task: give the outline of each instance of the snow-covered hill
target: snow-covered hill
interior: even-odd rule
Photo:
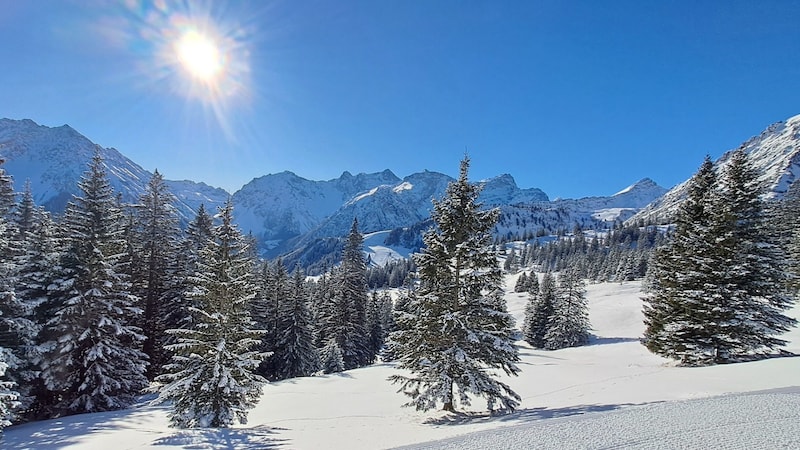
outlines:
[[[66,204],[78,190],[77,184],[96,150],[101,152],[112,185],[125,202],[132,202],[138,199],[153,174],[148,172],[113,148],[101,148],[67,125],[54,128],[39,125],[30,120],[0,119],[0,157],[5,160],[4,169],[14,177],[16,190],[21,190],[26,180],[30,181],[35,202],[54,212],[62,212]],[[168,181],[167,185],[179,200],[177,207],[184,223],[193,218],[200,204],[205,203],[207,210],[212,211],[226,200],[229,194],[221,189],[190,181]]]
[[[707,446],[748,449],[800,448],[800,357],[772,359],[754,362],[685,369],[649,353],[638,341],[643,331],[639,282],[589,285],[587,296],[594,337],[590,346],[553,351],[539,351],[520,342],[520,376],[501,378],[523,397],[519,410],[509,415],[490,416],[480,400],[464,413],[420,412],[399,406],[407,400],[385,379],[397,370],[393,364],[379,364],[334,375],[294,379],[267,385],[259,403],[249,415],[249,424],[221,430],[208,429],[182,430],[168,428],[167,408],[144,403],[124,411],[81,415],[8,427],[2,449],[78,449],[211,448],[378,449],[414,444],[414,448],[449,448],[470,449],[499,448],[703,448]],[[509,292],[505,294],[510,311],[521,324],[526,295]],[[796,329],[784,336],[789,342],[787,350],[800,353],[800,331]],[[748,396],[716,397],[720,395],[773,390]],[[518,274],[506,277],[506,286],[514,286]],[[800,306],[788,314],[800,319]]]
[[[766,198],[781,198],[789,187],[800,175],[800,114],[785,121],[779,122],[770,126],[759,135],[747,140],[742,146],[759,174],[759,178]],[[687,180],[672,189],[657,201],[651,204],[636,215],[633,220],[641,219],[646,221],[661,222],[670,221],[678,207],[687,194]],[[715,169],[718,173],[727,163],[733,150],[722,155],[714,164]],[[702,161],[698,160],[697,164],[698,168]]]

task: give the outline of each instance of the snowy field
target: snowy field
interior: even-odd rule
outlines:
[[[288,380],[266,386],[260,405],[250,412],[249,424],[226,430],[178,430],[167,427],[167,408],[143,404],[125,411],[81,415],[7,428],[2,449],[77,449],[118,450],[147,448],[238,449],[284,448],[289,449],[370,449],[400,447],[460,449],[519,448],[800,448],[800,358],[781,358],[731,365],[684,369],[646,351],[637,341],[643,331],[639,282],[634,283],[589,285],[587,294],[594,337],[590,346],[556,351],[537,351],[521,343],[521,376],[503,379],[523,398],[519,411],[509,415],[491,416],[484,409],[485,403],[477,399],[472,410],[453,415],[436,411],[423,413],[399,406],[407,400],[385,379],[396,370],[388,363],[334,375]],[[520,324],[527,296],[508,292],[509,308]],[[800,331],[795,329],[785,337],[791,342],[786,349],[800,354]],[[508,277],[506,286],[514,286],[515,277]],[[797,306],[789,315],[800,316]]]

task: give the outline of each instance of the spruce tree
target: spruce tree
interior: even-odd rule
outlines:
[[[257,346],[261,332],[253,329],[248,304],[254,295],[252,254],[247,247],[248,242],[233,223],[232,205],[229,199],[220,212],[221,223],[213,229],[213,237],[201,251],[196,273],[190,281],[194,288],[191,292],[195,306],[188,308],[193,320],[191,328],[168,330],[178,338],[176,343],[167,346],[174,354],[171,363],[165,366],[165,373],[156,378],[163,384],[157,402],[172,401],[172,410],[169,415],[172,425],[179,427],[229,427],[237,422],[246,424],[247,410],[254,406],[260,395],[265,379],[254,372],[267,354],[253,349]]]
[[[785,292],[785,276],[780,266],[784,262],[780,249],[770,240],[756,174],[743,150],[732,152],[721,178],[717,179],[708,156],[688,185],[688,196],[679,209],[672,242],[658,249],[650,268],[648,294],[644,297],[645,333],[643,342],[652,352],[677,360],[686,365],[734,362],[765,354],[786,343],[777,337],[796,323],[782,313],[792,304]]]
[[[514,291],[515,292],[519,293],[521,292],[525,292],[527,287],[528,281],[528,277],[525,272],[522,272],[519,276],[515,284]]]
[[[179,228],[177,212],[174,206],[175,198],[168,190],[162,175],[156,170],[140,198],[135,210],[135,225],[133,232],[137,254],[134,281],[134,291],[140,299],[140,307],[143,311],[141,325],[145,338],[143,350],[150,360],[148,378],[154,378],[170,358],[164,347],[169,341],[165,332],[169,325],[166,320],[170,312],[182,307],[180,297],[183,293],[176,279],[179,269],[177,262]]]
[[[311,312],[308,306],[308,296],[305,284],[305,277],[300,269],[296,268],[291,279],[291,294],[281,303],[279,313],[280,321],[276,338],[275,353],[272,358],[276,360],[277,378],[282,379],[309,376],[320,370],[320,358],[314,343]]]
[[[715,362],[729,362],[762,354],[767,354],[776,348],[785,345],[786,341],[777,337],[796,324],[795,320],[782,314],[794,304],[786,291],[786,277],[783,267],[786,261],[783,251],[777,246],[769,232],[757,174],[749,161],[746,153],[740,148],[732,154],[720,180],[720,186],[714,198],[715,206],[712,214],[713,224],[712,228],[716,238],[713,256],[715,260],[713,265],[716,288],[713,293],[715,301],[712,347],[711,352]]]
[[[124,273],[125,243],[121,236],[123,215],[107,177],[101,155],[97,151],[79,184],[81,194],[68,204],[64,219],[64,250],[48,293],[54,315],[45,325],[43,333],[51,339],[43,344],[42,376],[48,389],[57,396],[56,414],[67,414],[113,410],[127,407],[148,383],[144,374],[147,362],[146,357],[138,348],[143,338],[139,329],[131,325],[141,312],[135,305],[137,298],[130,293],[130,284]]]
[[[339,271],[339,284],[337,304],[341,310],[338,316],[343,323],[337,328],[336,335],[337,342],[342,350],[344,364],[346,370],[367,365],[374,360],[375,355],[371,353],[369,348],[366,316],[367,302],[366,264],[363,252],[363,236],[358,229],[358,221],[354,219],[343,250],[341,267]]]
[[[399,360],[399,368],[410,371],[410,375],[392,375],[390,382],[401,384],[400,390],[412,399],[405,405],[428,411],[440,404],[445,411],[454,411],[458,405],[469,406],[472,395],[486,398],[489,410],[499,403],[501,408],[512,411],[521,399],[510,387],[494,378],[499,369],[509,375],[516,375],[519,371],[515,363],[520,359],[513,343],[514,320],[507,312],[502,293],[502,272],[493,249],[491,233],[498,218],[499,210],[482,210],[478,202],[479,188],[468,181],[469,158],[462,160],[458,180],[449,184],[444,199],[434,202],[432,217],[437,227],[424,234],[425,249],[414,257],[419,271],[420,287],[399,319],[398,330],[391,335]]]
[[[576,270],[567,269],[559,274],[556,300],[551,318],[544,339],[546,349],[552,350],[587,345],[589,338],[589,325],[588,308],[585,296],[585,286],[583,281],[578,275]]]
[[[19,394],[14,389],[14,383],[10,381],[6,381],[4,376],[8,366],[5,362],[6,351],[0,346],[0,441],[2,437],[3,428],[11,425],[14,417],[14,411],[19,405],[17,401]]]
[[[540,284],[539,293],[536,295],[531,295],[525,311],[525,320],[523,328],[523,332],[524,340],[535,348],[546,348],[546,334],[551,325],[552,318],[554,314],[557,294],[555,278],[551,272],[546,272],[543,276]]]
[[[710,319],[710,305],[705,285],[713,282],[711,254],[715,237],[711,228],[711,216],[713,208],[711,200],[716,184],[716,176],[710,157],[706,156],[698,171],[689,181],[687,187],[688,194],[677,212],[672,241],[656,250],[648,275],[650,292],[644,297],[645,332],[642,343],[652,352],[678,360],[687,365],[697,364],[709,360],[703,351],[711,345],[711,334],[709,329],[702,325]]]

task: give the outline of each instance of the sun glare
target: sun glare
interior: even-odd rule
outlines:
[[[224,66],[222,56],[216,43],[211,39],[193,30],[190,30],[182,35],[175,45],[175,49],[179,60],[183,68],[192,76],[201,81],[208,83],[213,82],[221,72]]]
[[[162,0],[120,0],[121,7],[109,7],[112,12],[96,26],[110,43],[123,46],[136,56],[137,69],[133,74],[132,80],[161,99],[169,100],[165,93],[184,99],[193,115],[198,109],[219,126],[230,139],[237,135],[232,129],[240,111],[250,106],[254,93],[251,80],[250,51],[257,30],[250,24],[252,17],[247,16],[248,11],[232,6],[221,7],[210,1]]]

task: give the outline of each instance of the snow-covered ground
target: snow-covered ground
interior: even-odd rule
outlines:
[[[591,346],[555,351],[537,351],[521,343],[521,376],[504,379],[523,398],[520,409],[513,414],[493,416],[484,411],[485,404],[478,399],[471,410],[455,415],[438,412],[423,413],[399,406],[407,400],[385,379],[397,369],[387,363],[335,375],[289,380],[266,386],[260,404],[250,413],[249,424],[226,430],[181,430],[168,428],[167,408],[146,405],[123,411],[75,416],[7,428],[3,449],[136,449],[145,448],[240,449],[271,448],[312,449],[370,449],[409,446],[420,448],[748,448],[800,448],[800,358],[781,358],[731,365],[684,369],[647,352],[637,341],[643,330],[639,282],[620,284],[600,284],[587,287],[594,336]],[[507,293],[509,308],[520,322],[526,298],[523,294]],[[794,330],[785,337],[791,341],[786,350],[800,353],[800,331]],[[799,318],[800,308],[796,307],[790,314]],[[515,277],[508,277],[507,286],[514,286]]]

